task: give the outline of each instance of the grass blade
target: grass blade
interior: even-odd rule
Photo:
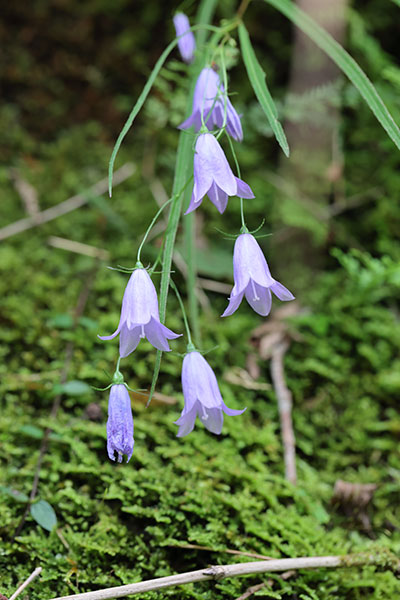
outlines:
[[[239,26],[239,37],[242,54],[247,73],[255,94],[260,104],[266,115],[277,140],[286,156],[289,157],[289,146],[283,129],[278,119],[278,113],[272,97],[269,91],[265,80],[266,76],[258,61],[254,51],[247,31],[242,22]]]
[[[295,5],[291,0],[264,0],[282,13],[307,35],[327,54],[346,75],[358,90],[382,126],[398,148],[400,149],[400,130],[374,86],[363,71],[356,62],[341,45],[306,13]]]

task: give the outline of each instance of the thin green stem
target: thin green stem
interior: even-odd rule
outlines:
[[[234,148],[232,141],[229,135],[227,133],[227,136],[235,164],[236,169],[238,178],[241,178],[240,166],[239,165]],[[243,198],[239,197],[240,202],[241,222],[242,227],[241,228],[241,233],[245,233],[248,231],[245,220],[244,213],[244,205]]]
[[[219,47],[220,59],[221,63],[222,75],[224,91],[224,115],[222,127],[225,131],[227,120],[227,110],[228,90],[227,73],[225,64],[224,53],[223,54],[224,40]]]
[[[187,273],[187,294],[190,318],[196,340],[200,343],[200,339],[199,314],[197,297],[196,292],[197,269],[196,252],[196,213],[195,211],[185,216],[184,223],[184,235],[186,255]]]
[[[193,344],[189,325],[186,312],[183,301],[177,287],[172,279],[170,281],[170,285],[174,291],[177,297],[182,313],[185,327],[189,345],[193,346]]]
[[[172,202],[173,198],[171,198],[168,200],[161,206],[152,220],[148,228],[138,249],[137,254],[137,262],[140,262],[141,254],[142,249],[151,230],[162,212],[166,206],[170,204]]]

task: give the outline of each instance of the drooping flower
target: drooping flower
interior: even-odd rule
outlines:
[[[236,311],[245,295],[246,299],[255,312],[263,316],[267,316],[270,312],[272,300],[271,297],[271,291],[282,301],[294,300],[294,296],[288,289],[272,277],[267,263],[262,251],[255,238],[249,233],[244,233],[239,235],[235,242],[233,259],[234,277],[234,285],[229,300],[229,304],[222,317],[230,316]]]
[[[169,329],[160,322],[157,295],[155,287],[148,273],[144,267],[134,269],[124,292],[120,319],[118,327],[112,335],[106,336],[97,336],[103,340],[110,340],[120,334],[120,356],[125,357],[135,350],[141,338],[146,338],[156,348],[163,351],[171,351],[167,340],[181,337]]]
[[[214,127],[222,128],[224,122],[225,106],[226,104],[226,129],[229,135],[234,139],[241,142],[243,138],[243,133],[240,118],[229,98],[225,93],[224,87],[220,80],[219,76],[212,68],[206,67],[201,72],[197,80],[194,92],[192,114],[178,127],[181,129],[187,129],[194,125],[196,131],[199,131],[202,125],[202,114],[205,125],[210,129]]]
[[[184,407],[180,417],[175,423],[180,428],[176,437],[182,437],[187,435],[193,430],[197,414],[206,428],[213,433],[220,434],[223,426],[223,413],[230,415],[238,415],[243,413],[247,409],[240,410],[236,410],[228,408],[223,401],[218,385],[215,374],[204,357],[198,351],[191,351],[184,357],[182,369],[182,385],[184,397]]]
[[[115,452],[117,452],[117,461],[122,463],[123,455],[127,455],[127,461],[128,463],[133,453],[134,441],[133,435],[134,429],[131,405],[129,393],[124,384],[111,385],[109,400],[107,428],[107,449],[108,455],[111,460],[115,460]]]
[[[221,214],[225,211],[229,196],[238,196],[248,199],[255,197],[250,187],[242,180],[234,176],[223,151],[219,143],[213,135],[209,133],[203,133],[198,136],[195,147],[194,164],[194,185],[191,200],[185,215],[199,207],[206,193]]]
[[[177,37],[182,36],[178,42],[178,46],[182,59],[187,63],[192,63],[194,56],[194,52],[196,47],[194,35],[192,31],[189,31],[190,27],[189,18],[183,13],[182,12],[175,14],[173,20]]]

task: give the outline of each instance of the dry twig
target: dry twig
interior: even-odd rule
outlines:
[[[68,213],[86,204],[90,198],[102,195],[108,190],[108,177],[101,180],[84,192],[76,195],[50,208],[36,214],[32,217],[25,218],[15,222],[5,227],[0,230],[0,240],[3,240],[14,235],[37,226],[48,222],[60,216]],[[113,180],[113,186],[117,185],[123,182],[133,174],[135,167],[132,163],[127,163],[115,172]]]
[[[174,547],[184,549],[191,549],[202,550],[212,552],[217,552],[226,553],[234,555],[246,556],[251,558],[255,558],[263,560],[273,560],[273,558],[255,553],[249,552],[230,549],[216,549],[212,547],[193,544],[188,543],[186,544],[178,544],[170,545],[170,547]]]
[[[94,258],[98,258],[102,260],[108,260],[109,256],[109,252],[107,250],[98,248],[93,246],[72,240],[67,239],[56,236],[50,236],[48,239],[48,244],[56,248],[61,249]]]
[[[289,347],[288,341],[283,341],[276,345],[272,353],[271,366],[271,375],[278,402],[278,406],[280,417],[282,438],[284,449],[285,476],[291,483],[296,484],[297,480],[296,467],[295,444],[295,439],[292,421],[292,395],[285,382],[283,359],[285,354]]]
[[[242,595],[235,600],[245,600],[252,595],[267,585],[263,581],[262,583],[249,587]]]
[[[22,178],[18,170],[16,169],[11,169],[10,171],[14,186],[20,197],[24,205],[24,207],[29,216],[35,219],[40,211],[37,191],[29,182]]]
[[[331,568],[357,566],[372,564],[380,564],[383,558],[369,554],[356,554],[348,556],[327,556],[280,559],[225,565],[212,566],[208,568],[180,574],[100,590],[55,598],[51,600],[108,600],[165,588],[175,586],[202,581],[217,580],[234,576],[242,576],[256,573],[279,572],[295,569],[324,568]],[[394,568],[398,568],[398,562]]]
[[[41,573],[42,569],[42,567],[37,567],[31,574],[17,589],[10,597],[9,600],[15,600],[28,585]]]

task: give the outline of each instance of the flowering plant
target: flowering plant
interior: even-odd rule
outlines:
[[[116,155],[125,136],[145,101],[156,78],[170,53],[177,46],[184,62],[190,91],[185,120],[181,124],[172,197],[160,207],[145,234],[137,252],[137,260],[123,295],[119,325],[112,335],[99,337],[103,340],[111,340],[119,334],[118,374],[120,359],[128,357],[137,347],[141,338],[145,338],[158,350],[148,400],[149,404],[154,392],[160,368],[162,352],[171,350],[168,342],[181,336],[165,326],[168,290],[171,286],[176,292],[186,330],[187,344],[182,367],[183,409],[178,421],[178,437],[183,437],[193,430],[197,415],[206,428],[214,434],[221,434],[224,415],[241,415],[245,409],[231,409],[224,404],[214,372],[192,339],[198,342],[199,330],[196,290],[194,219],[206,195],[221,215],[227,210],[229,198],[239,203],[241,219],[235,237],[233,260],[234,285],[223,317],[233,315],[244,298],[258,315],[265,317],[270,313],[273,293],[280,301],[294,300],[292,292],[272,277],[267,261],[253,231],[249,231],[245,216],[245,200],[250,201],[255,197],[252,189],[242,178],[234,144],[245,139],[245,124],[231,102],[226,59],[227,49],[236,46],[235,34],[238,34],[241,55],[251,86],[274,135],[285,155],[289,157],[289,146],[261,66],[258,61],[243,19],[250,0],[242,1],[236,14],[218,27],[210,25],[216,3],[201,0],[196,24],[191,26],[188,17],[180,11],[173,18],[176,35],[157,62],[116,143],[110,160],[109,189],[111,198],[113,168]],[[394,129],[394,123],[375,89],[358,66],[332,38],[288,0],[266,0],[300,27],[327,53],[356,85],[393,140],[400,146],[400,132]],[[113,458],[116,450],[119,460],[124,453],[130,458],[133,448],[133,424],[128,392],[123,381],[114,380],[110,392],[109,417],[107,428],[109,457]],[[175,241],[182,217],[188,251],[187,276],[188,316],[179,291],[170,277]],[[155,222],[168,205],[170,209],[161,251],[155,263],[147,270],[140,261],[141,251]],[[158,262],[162,262],[159,300],[152,278]]]

